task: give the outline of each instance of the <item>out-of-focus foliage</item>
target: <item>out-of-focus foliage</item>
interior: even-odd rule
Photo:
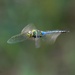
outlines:
[[[0,0],[0,75],[75,75],[75,38],[75,1],[73,0]],[[12,45],[8,44],[7,45],[7,40],[12,36],[19,33],[22,29],[24,27],[29,23],[33,23],[38,29],[45,30],[50,30],[59,29],[66,30],[70,30],[70,33],[68,33],[60,35],[57,40],[55,44],[51,45],[44,42],[41,43],[41,47],[38,49],[36,49],[33,41],[27,40],[21,43],[13,44]]]

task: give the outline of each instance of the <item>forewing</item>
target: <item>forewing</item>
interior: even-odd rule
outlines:
[[[45,40],[49,43],[53,44],[56,40],[57,38],[61,33],[62,32],[54,32],[50,34],[46,34],[43,38]]]
[[[11,44],[21,42],[27,39],[27,36],[22,34],[18,34],[18,35],[13,36],[6,42]]]
[[[23,28],[21,32],[22,33],[27,33],[29,31],[33,31],[31,30],[36,29],[34,25],[33,24],[29,24]]]

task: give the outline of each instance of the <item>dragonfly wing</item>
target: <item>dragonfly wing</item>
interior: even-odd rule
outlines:
[[[18,35],[13,36],[6,42],[11,44],[21,42],[27,39],[27,36],[26,36],[22,34],[18,34]]]
[[[40,38],[38,38],[37,31],[36,32],[35,44],[36,48],[39,48],[40,46]]]
[[[50,34],[46,34],[44,37],[44,41],[45,39],[48,43],[52,43],[51,44],[55,42],[57,38],[61,33],[59,32],[56,33],[54,32]]]
[[[21,32],[22,33],[27,33],[29,31],[33,31],[31,30],[36,29],[34,25],[33,24],[29,24],[23,28]]]
[[[39,38],[35,38],[35,44],[36,48],[39,48],[40,46],[40,39]]]

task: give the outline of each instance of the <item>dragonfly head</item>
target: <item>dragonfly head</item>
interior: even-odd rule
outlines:
[[[38,31],[35,30],[31,30],[33,31],[28,31],[27,36],[30,37],[36,36],[36,32]]]
[[[28,37],[32,37],[32,31],[28,31],[27,35]]]

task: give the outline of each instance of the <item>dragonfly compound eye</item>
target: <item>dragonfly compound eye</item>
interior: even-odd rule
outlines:
[[[27,34],[28,37],[32,37],[32,32],[30,30]]]

